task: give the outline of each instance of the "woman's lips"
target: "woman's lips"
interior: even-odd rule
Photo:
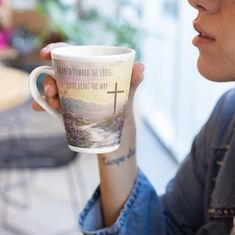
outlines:
[[[196,45],[194,46],[199,47],[205,45],[211,44],[211,43],[215,42],[215,38],[204,30],[197,22],[195,22],[193,23],[194,29],[200,34],[196,36],[193,40],[193,45]]]
[[[193,41],[193,45],[197,47],[204,46],[202,45],[207,45],[215,42],[215,40],[211,38],[206,37],[199,34],[199,35],[194,38]]]

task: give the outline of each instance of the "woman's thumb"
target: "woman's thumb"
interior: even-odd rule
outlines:
[[[133,68],[132,78],[131,82],[130,91],[130,96],[133,96],[137,88],[142,81],[144,77],[144,65],[141,63],[136,63]]]

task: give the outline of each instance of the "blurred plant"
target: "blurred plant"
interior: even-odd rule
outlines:
[[[61,0],[38,0],[37,9],[43,16],[48,18],[49,27],[41,37],[41,41],[48,43],[48,39],[53,42],[57,40],[56,36],[52,37],[47,35],[53,35],[58,34],[61,40],[67,41],[74,44],[111,44],[119,46],[126,46],[136,50],[136,55],[137,61],[141,56],[141,46],[144,33],[140,28],[139,23],[142,13],[140,6],[128,0],[116,0],[118,6],[117,9],[116,15],[110,18],[105,16],[95,9],[85,10],[81,8],[81,4],[66,4],[66,2]],[[132,19],[127,15],[122,14],[124,9],[132,10]],[[76,2],[81,2],[81,0]]]
[[[134,2],[130,0],[117,0],[118,3],[117,16],[112,18],[107,18],[104,22],[106,29],[113,33],[115,38],[114,40],[115,40],[116,45],[125,46],[135,49],[136,53],[136,58],[138,61],[141,57],[141,45],[143,45],[144,34],[146,36],[146,32],[142,29],[139,21],[142,17],[142,9],[139,4]]]

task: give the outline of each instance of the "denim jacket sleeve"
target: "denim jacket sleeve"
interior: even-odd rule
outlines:
[[[95,192],[92,197],[88,202],[85,208],[80,216],[80,226],[81,230],[84,234],[103,235],[111,235],[109,234],[118,235],[134,235],[138,234],[155,235],[166,235],[165,230],[164,219],[160,200],[152,186],[142,172],[139,170],[137,178],[134,187],[117,220],[111,227],[105,228],[104,227],[101,209],[100,198],[100,192],[99,187]]]
[[[225,96],[220,99],[208,121],[196,137],[193,143],[190,153],[184,161],[175,177],[168,185],[165,195],[159,197],[148,180],[140,170],[139,171],[134,187],[117,220],[111,227],[104,228],[101,209],[99,187],[91,199],[87,204],[80,217],[80,225],[82,232],[86,234],[107,235],[109,234],[124,235],[193,235],[203,233],[197,233],[203,225],[204,211],[203,203],[205,192],[205,183],[208,158],[210,150],[209,149],[218,124],[219,115],[222,111]]]

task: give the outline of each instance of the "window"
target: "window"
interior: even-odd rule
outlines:
[[[159,1],[151,0],[145,1],[145,12],[144,23],[145,27],[149,29],[150,33],[145,41],[144,50],[145,76],[145,80],[138,94],[137,101],[138,106],[144,118],[160,138],[165,145],[174,155],[179,163],[183,159],[190,148],[193,138],[207,119],[219,96],[226,90],[232,87],[234,83],[219,84],[208,81],[200,76],[197,70],[196,65],[198,53],[196,48],[193,47],[191,42],[196,33],[193,29],[192,25],[192,21],[195,17],[196,11],[190,7],[186,1],[177,1],[179,5],[175,5],[176,1],[166,0]]]

